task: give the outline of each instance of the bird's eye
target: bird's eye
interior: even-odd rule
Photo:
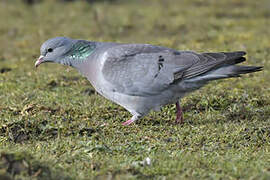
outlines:
[[[51,52],[54,50],[51,48],[50,48],[46,51]]]

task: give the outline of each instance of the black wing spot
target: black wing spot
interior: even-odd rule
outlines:
[[[163,66],[163,62],[166,60],[162,57],[164,56],[159,56],[158,62],[159,72],[160,70]]]
[[[156,73],[154,77],[156,78],[158,75],[161,69],[162,67],[163,69],[163,62],[166,60],[163,58],[164,57],[160,55],[158,61],[158,70],[157,75]]]
[[[164,57],[160,55],[158,61],[160,62],[164,62],[166,60],[163,58]]]
[[[163,64],[162,63],[158,63],[159,68],[159,72],[163,66]]]

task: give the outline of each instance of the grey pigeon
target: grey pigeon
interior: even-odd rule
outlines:
[[[53,62],[74,67],[91,82],[96,91],[108,99],[122,106],[126,109],[133,115],[131,119],[123,123],[123,125],[128,125],[148,114],[152,110],[158,110],[167,104],[176,103],[177,114],[176,123],[183,123],[182,111],[179,104],[179,100],[186,94],[198,89],[213,80],[235,77],[240,77],[241,74],[251,73],[262,70],[262,67],[252,66],[240,66],[235,64],[244,62],[245,58],[243,57],[246,53],[242,51],[232,52],[206,53],[198,53],[191,51],[180,51],[160,46],[156,46],[148,44],[125,44],[117,43],[97,42],[71,39],[66,37],[57,37],[48,40],[42,44],[40,51],[41,55],[34,65],[37,67],[42,63]]]

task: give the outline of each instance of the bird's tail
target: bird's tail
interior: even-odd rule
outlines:
[[[226,61],[213,69],[200,76],[194,77],[196,78],[191,79],[191,81],[207,81],[220,79],[236,77],[240,77],[242,73],[243,74],[251,73],[255,72],[260,71],[264,68],[261,66],[245,66],[235,65],[243,62],[246,60],[245,57],[243,57],[245,54],[245,52],[239,51],[240,52],[237,52],[223,53],[228,57]],[[212,53],[208,55],[214,56],[215,54],[216,53]]]
[[[240,77],[242,73],[243,74],[251,73],[263,70],[261,66],[248,66],[230,65],[225,65],[227,66],[222,66],[219,68],[210,72],[206,75],[205,74],[205,78],[208,78],[208,80],[212,80],[219,79],[235,77]]]

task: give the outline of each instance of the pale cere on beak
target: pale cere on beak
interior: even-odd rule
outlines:
[[[35,63],[35,67],[37,68],[42,62],[44,56],[42,54]]]

